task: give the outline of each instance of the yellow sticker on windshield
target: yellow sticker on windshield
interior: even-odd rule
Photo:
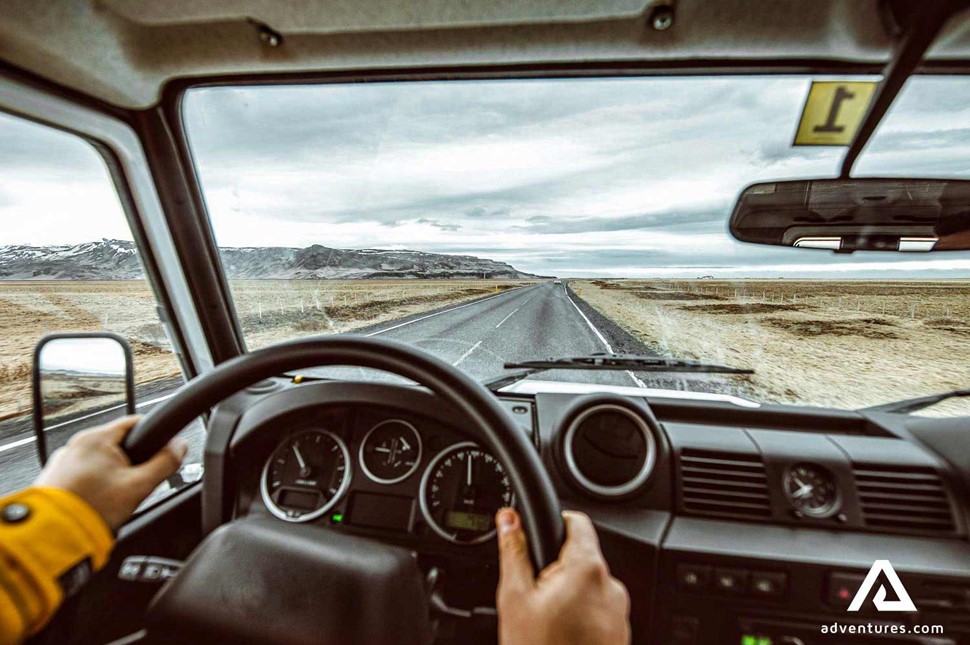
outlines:
[[[817,81],[812,83],[802,114],[793,146],[847,146],[851,143],[866,113],[876,87],[876,82]]]

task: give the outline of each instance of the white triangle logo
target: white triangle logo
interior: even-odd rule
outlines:
[[[873,603],[878,611],[900,611],[915,612],[917,609],[891,564],[888,560],[876,560],[873,564],[867,575],[848,608],[851,613],[859,610],[881,573],[885,574],[886,578],[894,590],[897,600],[891,601],[886,601],[887,591],[884,585],[880,585],[873,598]]]

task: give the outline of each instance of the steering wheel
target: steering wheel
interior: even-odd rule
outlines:
[[[536,451],[522,431],[485,387],[448,363],[409,345],[384,339],[344,335],[290,341],[236,357],[186,384],[174,397],[150,411],[126,438],[123,447],[134,464],[149,459],[183,428],[229,396],[260,381],[290,371],[314,367],[347,366],[376,369],[403,377],[425,387],[472,423],[465,430],[505,465],[515,494],[535,567],[540,571],[557,558],[565,533],[558,497]],[[201,545],[188,564],[203,569],[194,578],[213,580],[213,565],[201,562],[203,550],[209,559],[220,558],[226,549],[241,552],[240,542],[258,551],[268,545],[295,556],[295,566],[313,567],[304,560],[314,560],[331,578],[343,576],[357,585],[362,577],[385,589],[397,583],[383,579],[361,558],[355,559],[353,571],[347,570],[352,560],[345,551],[322,554],[318,534],[311,543],[306,540],[305,526],[279,522],[248,529],[246,535],[219,535],[219,531],[246,520],[238,520],[218,529],[206,542],[221,542],[216,546]],[[375,545],[361,538],[331,532],[325,540],[341,542],[343,549],[359,556]],[[410,569],[408,564],[384,551],[369,556],[383,562],[386,569]],[[406,604],[411,588],[398,590],[391,604]],[[211,622],[219,607],[200,612],[199,620]],[[172,603],[192,613],[195,600]],[[180,589],[180,578],[193,577],[183,570],[172,586]],[[361,589],[361,596],[372,599],[378,591]],[[379,638],[340,642],[381,642]],[[180,622],[188,620],[185,615],[177,617]]]

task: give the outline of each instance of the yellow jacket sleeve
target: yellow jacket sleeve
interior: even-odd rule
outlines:
[[[61,489],[33,487],[0,499],[0,645],[16,644],[40,630],[51,618],[63,600],[79,589],[93,573],[105,565],[114,543],[112,532],[103,519],[89,504],[73,493]]]

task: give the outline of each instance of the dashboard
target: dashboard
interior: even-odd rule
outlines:
[[[834,621],[945,625],[945,637],[904,636],[890,642],[970,643],[970,547],[967,542],[965,476],[959,465],[943,459],[933,446],[967,431],[955,422],[941,423],[779,406],[744,407],[729,402],[663,399],[607,392],[579,393],[530,384],[530,392],[505,391],[497,398],[538,451],[565,508],[585,511],[595,521],[611,571],[630,589],[634,643],[832,643],[820,636],[820,626]],[[411,548],[425,567],[435,567],[444,577],[448,605],[468,608],[493,605],[496,579],[494,513],[516,501],[502,463],[473,443],[459,416],[422,390],[367,383],[294,383],[278,378],[226,401],[210,423],[210,434],[224,426],[225,449],[208,451],[205,495],[215,495],[203,511],[211,524],[242,515],[263,515],[362,535]],[[890,560],[919,610],[913,614],[878,615],[870,598],[859,613],[845,611],[875,560]]]

